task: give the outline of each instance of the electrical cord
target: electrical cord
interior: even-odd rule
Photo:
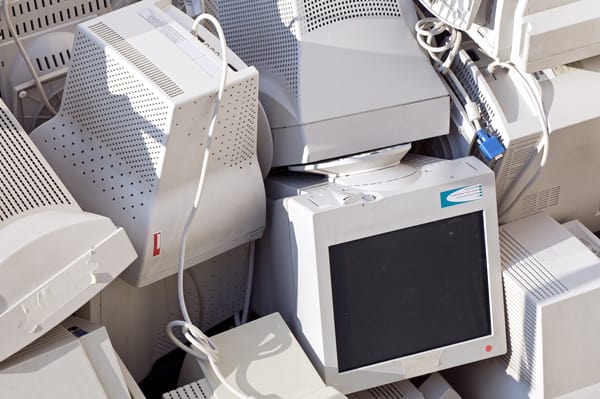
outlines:
[[[54,116],[58,113],[51,104],[43,87],[43,85],[18,35],[9,12],[9,7],[8,0],[3,0],[3,14],[8,29],[19,51],[27,66],[34,81],[35,85],[39,92],[44,105]]]
[[[417,42],[429,55],[432,60],[437,71],[448,78],[457,90],[459,95],[465,103],[465,109],[471,122],[477,130],[481,128],[480,121],[480,113],[478,107],[471,99],[459,80],[450,68],[459,50],[462,40],[462,36],[461,32],[448,25],[435,17],[427,17],[418,21],[415,26]],[[443,44],[438,44],[437,38],[444,34],[448,34]]]
[[[205,6],[205,0],[183,0],[183,4],[185,13],[189,16],[195,18],[203,13],[207,13]]]
[[[425,17],[418,21],[415,26],[417,42],[429,55],[436,69],[448,82],[462,99],[468,119],[475,129],[475,134],[469,146],[471,149],[476,140],[479,150],[490,166],[504,155],[505,148],[498,138],[481,127],[481,114],[479,108],[469,95],[458,78],[450,68],[460,49],[462,38],[461,32],[435,17]],[[438,44],[438,38],[443,38],[442,44]]]
[[[188,231],[194,218],[203,193],[214,132],[216,121],[226,84],[227,74],[227,50],[224,33],[216,18],[208,14],[200,14],[193,22],[191,33],[196,36],[201,21],[207,20],[215,27],[220,41],[221,57],[221,67],[222,71],[214,108],[210,121],[199,180],[193,204],[183,228],[180,245],[177,280],[179,305],[184,320],[171,321],[167,326],[167,335],[178,347],[196,358],[202,368],[204,361],[208,361],[215,375],[222,384],[237,397],[241,399],[252,399],[252,397],[245,394],[229,384],[220,371],[218,365],[218,350],[212,341],[197,327],[193,324],[186,307],[184,295],[183,283],[186,243]],[[184,336],[190,344],[190,348],[179,340],[173,333],[174,327],[180,327]]]
[[[520,71],[517,67],[510,63],[506,62],[493,62],[488,67],[488,72],[493,73],[496,68],[503,68],[513,72],[520,78],[520,84],[526,91],[535,106],[542,130],[540,137],[536,145],[536,151],[532,152],[518,174],[504,194],[499,204],[499,220],[511,210],[527,189],[532,186],[539,176],[547,161],[549,150],[549,131],[548,120],[544,110],[542,99],[535,88],[535,84],[531,79],[531,75],[527,76]],[[514,193],[519,182],[524,176],[539,153],[543,153],[535,173],[516,195]],[[516,85],[518,83],[513,79]]]

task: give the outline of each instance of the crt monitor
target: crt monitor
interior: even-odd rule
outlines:
[[[259,315],[279,310],[289,324],[326,383],[345,393],[353,392],[502,354],[506,351],[493,172],[477,159],[470,157],[452,161],[444,161],[418,158],[413,165],[403,164],[357,175],[338,178],[331,182],[292,175],[271,176],[268,181],[270,228],[258,243],[253,306]]]
[[[448,134],[449,100],[447,91],[426,57],[418,46],[411,29],[415,6],[405,0],[332,0],[328,1],[294,0],[275,1],[271,0],[242,1],[206,0],[207,11],[219,18],[226,35],[228,44],[245,62],[256,66],[260,73],[260,99],[269,119],[273,138],[273,166],[280,166],[311,163]]]
[[[193,203],[202,165],[208,129],[221,74],[221,58],[213,49],[220,48],[217,38],[204,28],[199,29],[200,39],[190,33],[193,20],[164,0],[145,0],[77,25],[72,57],[59,114],[32,132],[31,137],[84,208],[107,216],[125,228],[136,248],[138,259],[122,276],[130,285],[145,286],[176,273],[182,229]],[[190,267],[259,237],[264,227],[265,201],[264,186],[256,152],[258,101],[258,74],[255,68],[245,65],[233,52],[227,51],[229,67],[224,95],[220,105],[202,198],[188,234],[185,267]]]

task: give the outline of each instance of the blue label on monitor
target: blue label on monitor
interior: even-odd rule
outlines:
[[[443,208],[451,206],[474,201],[482,199],[483,195],[483,191],[481,183],[476,185],[466,186],[451,190],[445,191],[440,193],[441,207]]]

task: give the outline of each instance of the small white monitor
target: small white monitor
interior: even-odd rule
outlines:
[[[449,109],[448,93],[428,60],[419,47],[407,22],[413,20],[414,8],[403,6],[404,0],[332,0],[328,1],[294,0],[275,1],[269,0],[243,1],[206,0],[207,10],[218,17],[225,31],[229,46],[246,62],[256,66],[260,73],[260,98],[270,121],[274,144],[273,166],[304,164],[360,153],[448,133]]]
[[[502,354],[506,351],[494,183],[493,174],[483,163],[472,157],[451,161],[417,157],[400,165],[337,179],[333,182],[304,176],[289,175],[273,176],[268,180],[270,229],[258,243],[253,305],[258,314],[280,311],[327,384],[345,393],[353,392]]]
[[[201,26],[199,39],[190,33],[192,20],[165,0],[145,0],[78,25],[72,57],[59,114],[31,133],[32,138],[84,208],[107,216],[125,228],[136,248],[139,259],[121,276],[132,285],[144,286],[176,273],[183,227],[192,206],[201,171],[208,129],[221,74],[221,59],[214,49],[220,48],[217,38]],[[225,92],[218,115],[202,199],[188,233],[185,267],[192,266],[261,236],[265,221],[265,198],[263,181],[257,157],[258,73],[255,68],[247,66],[232,51],[227,52],[229,68]]]

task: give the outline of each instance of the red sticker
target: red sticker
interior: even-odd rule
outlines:
[[[153,236],[153,256],[158,256],[160,253],[160,237],[161,233],[160,232],[156,232]]]

